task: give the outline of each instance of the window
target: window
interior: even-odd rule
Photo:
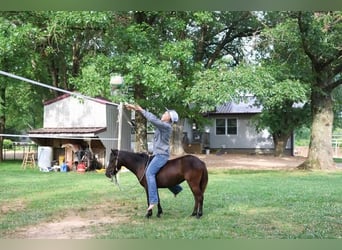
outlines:
[[[231,118],[225,119],[220,118],[216,119],[216,135],[237,135],[237,119],[235,118]]]
[[[216,119],[216,135],[225,135],[226,133],[226,119]]]
[[[235,118],[231,119],[227,119],[227,134],[232,135],[236,135],[237,133],[237,119]]]

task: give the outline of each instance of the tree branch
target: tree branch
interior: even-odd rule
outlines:
[[[303,19],[303,13],[300,11],[297,18],[298,22],[299,32],[300,30],[301,39],[303,47],[305,53],[310,59],[314,67],[316,72],[319,72],[320,70],[320,66],[318,58],[310,51],[309,47],[309,43],[306,38],[305,34],[307,33],[307,27],[305,27],[305,23]]]
[[[328,85],[325,89],[330,92],[334,89],[340,85],[342,85],[342,79],[341,79],[339,80],[338,80]]]

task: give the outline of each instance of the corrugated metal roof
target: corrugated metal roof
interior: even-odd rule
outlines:
[[[64,94],[52,99],[44,101],[43,103],[44,105],[48,105],[62,100],[68,98],[72,96],[73,95],[66,93],[68,94]],[[92,98],[92,102],[93,101],[103,104],[108,104],[110,101],[102,97],[94,97],[96,98]],[[76,92],[75,94],[77,94]]]
[[[228,102],[216,107],[216,111],[210,112],[210,114],[246,114],[244,113],[251,114],[259,113],[262,111],[262,107],[256,105],[256,99],[253,97],[247,97],[246,99],[238,103],[234,102]]]
[[[82,128],[42,128],[36,129],[29,131],[29,134],[87,134],[91,133],[96,134],[104,131],[107,129],[104,127],[84,127]]]

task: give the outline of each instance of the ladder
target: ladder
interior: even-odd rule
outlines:
[[[25,169],[26,169],[26,167],[34,168],[36,166],[35,159],[35,152],[27,152],[24,156],[22,164],[22,168]]]

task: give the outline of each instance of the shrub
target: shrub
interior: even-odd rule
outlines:
[[[6,149],[12,149],[13,147],[13,142],[9,139],[4,139],[3,142],[3,148]]]

